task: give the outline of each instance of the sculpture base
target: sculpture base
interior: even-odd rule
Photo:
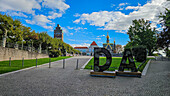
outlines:
[[[137,77],[141,78],[141,72],[137,71],[139,72],[129,72],[123,71],[125,72],[121,71],[120,71],[116,72],[117,77],[118,76],[122,76],[133,77]]]
[[[108,71],[98,72],[94,72],[93,69],[90,73],[91,76],[96,77],[108,77],[112,78],[116,77],[116,73],[113,71]]]

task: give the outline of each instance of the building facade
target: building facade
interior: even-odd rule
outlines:
[[[74,47],[74,49],[79,50],[82,54],[83,55],[93,56],[94,54],[94,47],[98,47],[98,46],[94,40],[90,45],[89,47]]]
[[[57,26],[55,30],[54,31],[54,38],[61,39],[63,42],[63,33],[62,29],[58,23]]]
[[[109,38],[108,32],[106,37],[107,39],[106,43],[103,43],[103,48],[107,49],[112,53],[116,53],[116,46],[115,41],[114,39],[114,43],[110,43],[109,40],[110,36]]]
[[[90,44],[89,49],[87,53],[87,55],[92,56],[94,55],[94,47],[98,47],[98,46],[95,41],[94,41]]]

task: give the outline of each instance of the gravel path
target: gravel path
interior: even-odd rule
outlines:
[[[65,69],[62,69],[62,61],[59,61],[52,63],[52,68],[48,68],[48,65],[42,66],[42,67],[24,71],[4,76],[0,77],[0,96],[170,96],[170,62],[168,61],[151,61],[147,74],[141,78],[127,77],[123,77],[109,78],[93,77],[89,76],[90,71],[88,70],[75,70],[76,66],[77,59],[79,59],[79,67],[80,69],[82,65],[86,63],[90,57],[75,57],[66,60],[66,65]]]

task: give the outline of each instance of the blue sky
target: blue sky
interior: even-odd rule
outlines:
[[[128,27],[132,24],[132,20],[142,18],[149,20],[153,22],[152,27],[157,27],[158,31],[160,28],[157,24],[159,20],[156,16],[161,12],[165,12],[164,7],[170,8],[169,3],[165,0],[0,0],[0,12],[5,13],[10,15],[14,18],[20,19],[22,23],[26,26],[30,27],[37,32],[41,32],[46,31],[52,38],[54,34],[53,30],[54,30],[58,23],[62,27],[64,34],[64,42],[65,42],[73,46],[89,46],[94,40],[100,46],[106,42],[106,38],[107,32],[109,32],[110,38],[110,42],[116,40],[116,44],[125,45],[129,39],[127,33]]]

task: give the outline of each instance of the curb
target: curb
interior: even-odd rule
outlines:
[[[29,70],[37,67],[35,66],[31,67],[30,67],[18,70],[10,72],[4,73],[5,74],[0,74],[0,78],[2,76],[4,76],[15,73],[27,70]],[[49,63],[44,63],[46,64],[38,65],[37,68],[40,67],[47,65],[49,65]],[[62,58],[62,60],[54,61],[55,62],[59,62],[63,60]],[[68,59],[64,59],[67,60],[72,59],[70,58],[66,58]],[[51,63],[53,63],[52,61]]]
[[[91,57],[81,68],[80,70],[84,70],[85,67],[88,63],[93,57]]]
[[[151,58],[147,63],[145,67],[142,72],[142,76],[145,76],[146,74],[151,61]]]

